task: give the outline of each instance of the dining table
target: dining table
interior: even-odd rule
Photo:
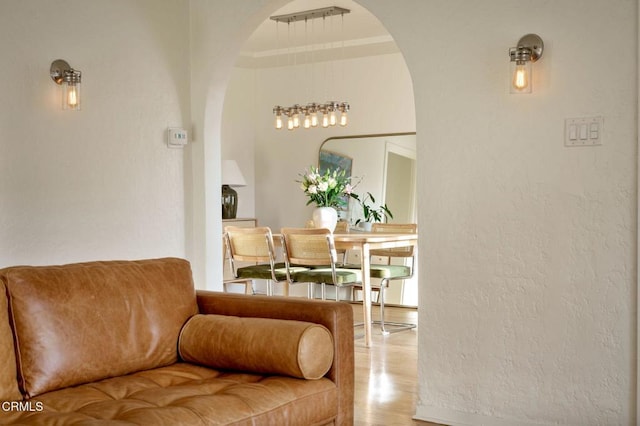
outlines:
[[[343,250],[360,250],[361,254],[360,258],[362,274],[364,330],[364,343],[367,348],[371,346],[372,338],[372,314],[371,285],[370,271],[371,265],[371,250],[382,249],[417,246],[418,240],[418,234],[394,233],[368,232],[357,232],[339,233],[337,232],[333,234],[336,249]]]

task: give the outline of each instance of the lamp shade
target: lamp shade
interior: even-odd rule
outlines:
[[[222,160],[222,185],[234,186],[237,187],[246,186],[246,182],[236,161],[234,160]]]

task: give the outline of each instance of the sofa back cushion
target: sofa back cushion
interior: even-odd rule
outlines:
[[[150,260],[97,262],[45,267],[13,267],[2,271],[7,286],[16,341],[20,384],[24,393],[30,397],[52,390],[170,364],[177,362],[177,343],[181,326],[198,311],[189,262],[179,259],[168,258]]]
[[[18,386],[17,378],[15,354],[13,335],[10,325],[9,320],[8,302],[4,283],[0,279],[0,401],[21,400],[21,395]]]

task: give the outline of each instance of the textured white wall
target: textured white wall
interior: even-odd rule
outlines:
[[[166,127],[189,125],[189,51],[188,11],[186,1],[116,0],[106,2],[25,0],[0,2],[0,37],[3,47],[0,63],[3,75],[0,111],[0,267],[18,264],[48,264],[99,259],[185,256],[184,151],[166,148]],[[59,90],[48,75],[51,62],[60,57],[83,72],[83,110],[78,112],[62,111]]]

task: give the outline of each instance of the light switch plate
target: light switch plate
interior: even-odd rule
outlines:
[[[603,127],[603,116],[594,116],[592,117],[570,118],[565,119],[565,132],[564,143],[567,147],[590,146],[602,145]]]
[[[185,146],[188,142],[188,134],[186,130],[181,128],[168,128],[167,135],[167,143],[169,147],[174,148],[181,148]]]

